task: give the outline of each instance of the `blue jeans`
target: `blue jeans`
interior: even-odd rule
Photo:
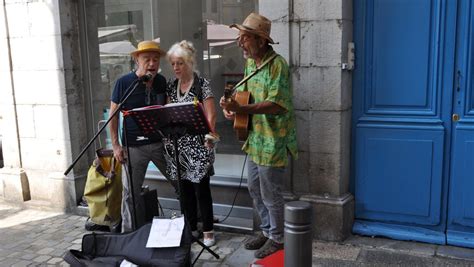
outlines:
[[[249,159],[248,166],[248,187],[249,193],[253,200],[253,203],[261,220],[260,228],[265,236],[278,243],[283,243],[284,239],[284,201],[282,193],[283,185],[283,180],[285,172],[285,167],[272,167],[259,165]]]

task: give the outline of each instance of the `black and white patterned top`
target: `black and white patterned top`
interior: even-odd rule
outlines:
[[[198,135],[193,135],[186,134],[178,139],[180,169],[181,179],[185,179],[198,184],[206,175],[213,175],[213,165],[215,158],[215,154],[213,149],[208,149],[204,144],[204,136]],[[193,102],[195,97],[202,103],[206,99],[214,96],[211,90],[210,85],[208,80],[195,74],[193,84],[188,93],[183,96],[178,96],[178,79],[172,79],[168,81],[166,94],[170,99],[170,103]],[[171,179],[176,179],[176,163],[174,153],[174,147],[171,139],[165,138],[163,140],[165,148],[165,156],[167,163],[167,173]]]

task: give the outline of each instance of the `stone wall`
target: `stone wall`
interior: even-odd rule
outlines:
[[[1,73],[0,120],[3,137],[4,167],[0,172],[1,190],[5,199],[19,202],[31,199],[46,207],[66,208],[75,205],[75,190],[74,175],[68,178],[61,175],[71,162],[73,143],[77,146],[84,138],[84,131],[79,129],[84,123],[83,100],[82,95],[77,93],[81,91],[80,53],[78,48],[77,1],[3,1],[1,9],[0,27]],[[72,119],[74,128],[70,123]]]
[[[342,63],[347,62],[347,46],[352,40],[352,0],[259,0],[259,12],[272,20],[272,38],[281,44],[273,47],[287,59],[291,67],[294,98],[297,120],[299,159],[293,163],[290,189],[292,194],[313,204],[315,226],[314,230],[315,238],[329,240],[342,240],[349,234],[353,219],[353,197],[349,192],[351,97],[351,72],[342,68]]]

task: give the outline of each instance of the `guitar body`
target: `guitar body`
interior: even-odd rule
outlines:
[[[246,141],[249,132],[250,118],[249,114],[242,114],[236,113],[234,121],[234,125],[233,127],[237,135],[238,140],[241,141]],[[235,93],[234,99],[241,105],[246,105],[250,103],[250,92],[246,91],[239,91]]]

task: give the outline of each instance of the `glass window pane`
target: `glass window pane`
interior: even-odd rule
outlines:
[[[165,0],[146,1],[142,0],[124,0],[120,1],[106,0],[95,0],[95,5],[99,7],[92,12],[98,12],[97,31],[97,38],[88,38],[93,42],[98,42],[100,71],[101,81],[99,85],[94,85],[91,102],[95,104],[90,112],[96,113],[100,110],[101,114],[93,114],[97,118],[104,118],[110,103],[110,98],[116,79],[134,69],[134,63],[130,56],[130,52],[134,50],[138,43],[143,40],[155,40],[160,42],[163,49],[168,49],[173,43],[185,39],[193,42],[199,53],[198,66],[200,73],[211,81],[211,87],[215,96],[217,112],[217,130],[221,137],[221,141],[217,147],[217,153],[223,154],[244,155],[232,127],[233,122],[225,119],[218,105],[218,100],[222,96],[225,85],[229,83],[236,83],[243,78],[244,60],[240,49],[235,42],[235,37],[237,33],[227,26],[233,23],[241,23],[249,13],[257,9],[257,0],[177,0],[173,1]],[[163,57],[160,65],[161,73],[168,79],[174,77],[169,64]],[[230,160],[234,157],[221,156],[222,161]]]

